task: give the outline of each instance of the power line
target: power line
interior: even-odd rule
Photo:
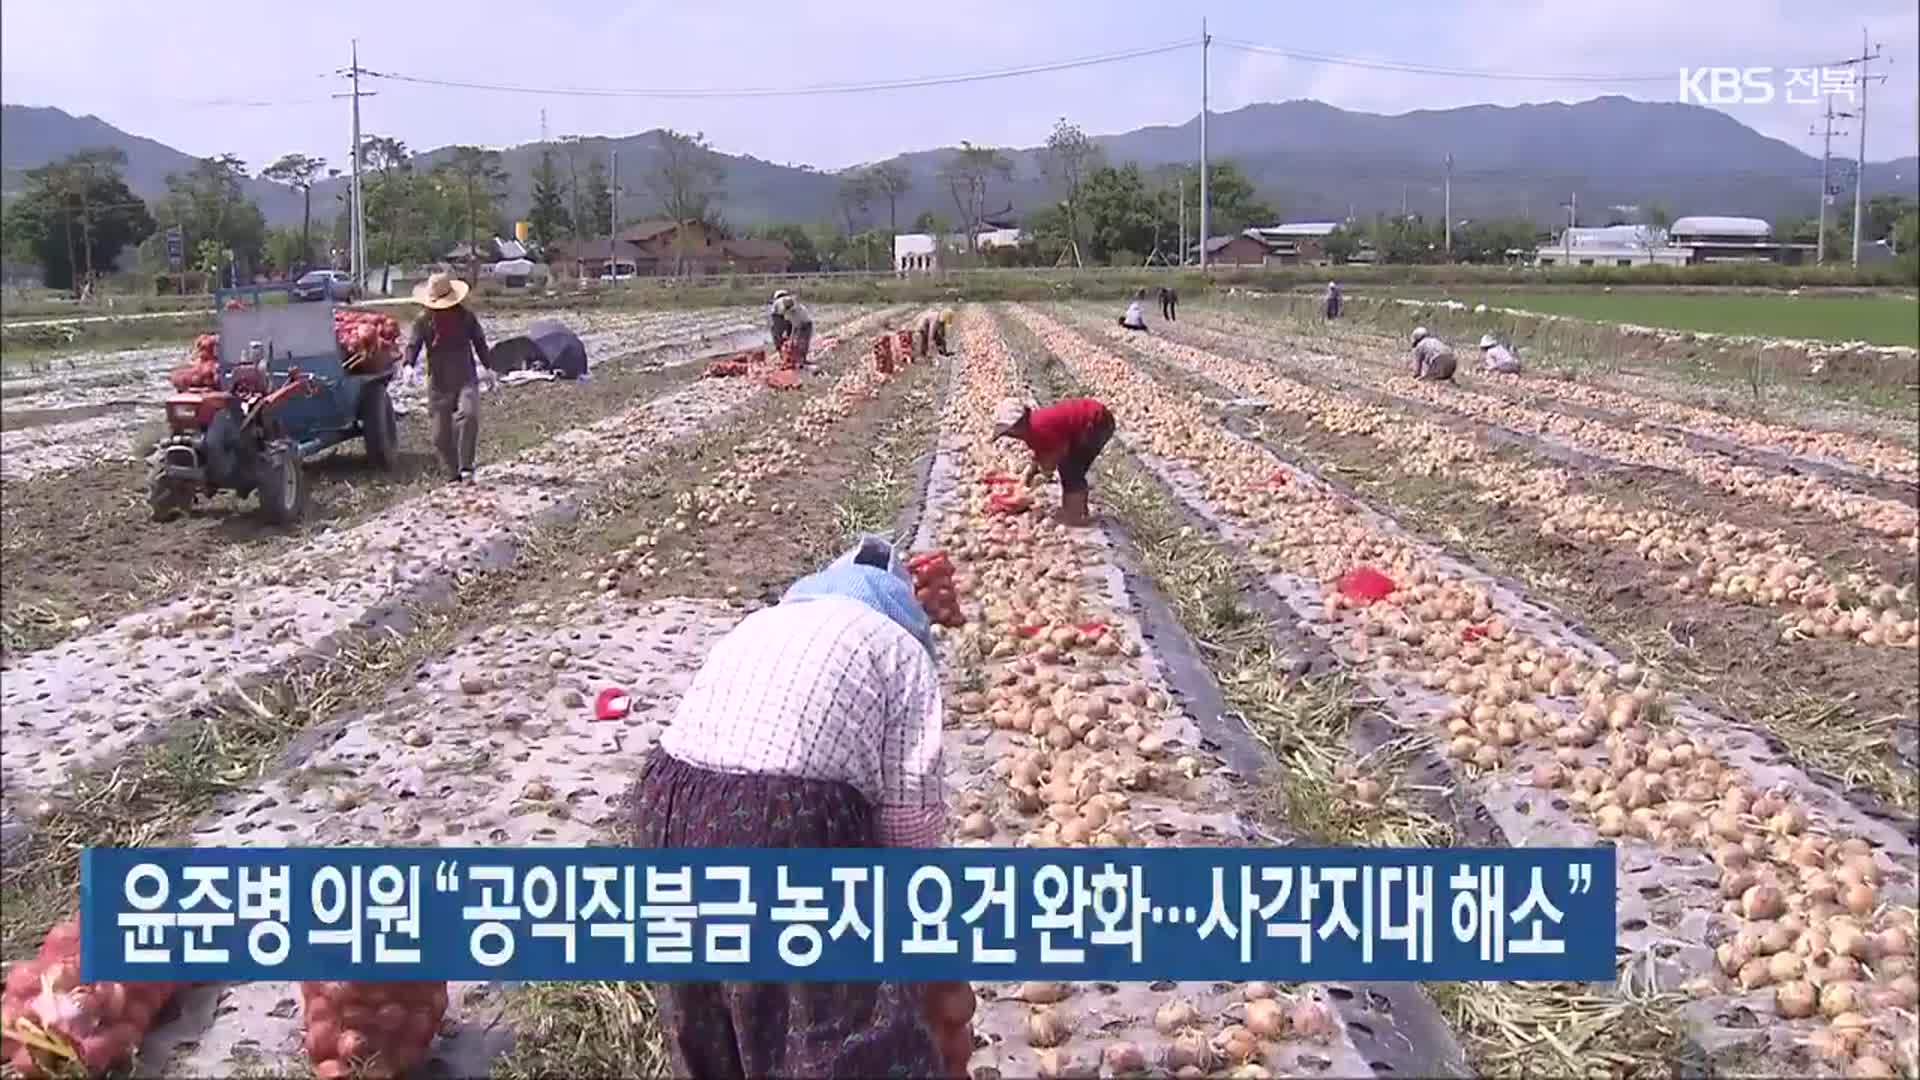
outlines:
[[[1676,78],[1676,72],[1530,72],[1464,68],[1291,49],[1219,37],[1217,44],[1243,52],[1281,57],[1311,63],[1444,77],[1516,81],[1616,83],[1647,83],[1662,82],[1672,85]],[[1800,66],[1806,68],[1837,66],[1834,61]]]
[[[700,88],[638,88],[540,87],[500,84],[363,70],[365,75],[389,81],[447,88],[555,96],[616,97],[685,99],[819,96],[890,91],[992,81],[1115,63],[1196,48],[1198,43],[1189,40],[1045,63],[943,76],[929,76],[859,83],[829,84],[794,87]]]

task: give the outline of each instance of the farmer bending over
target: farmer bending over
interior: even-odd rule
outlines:
[[[787,367],[807,367],[814,323],[810,312],[792,293],[782,290],[773,304],[774,331],[777,351],[784,345],[783,357],[789,357]]]
[[[929,309],[919,316],[914,334],[914,353],[917,358],[926,358],[931,350],[937,350],[941,356],[951,355],[947,345],[946,332],[952,316],[952,312]]]
[[[1456,359],[1450,347],[1438,338],[1431,336],[1425,327],[1418,327],[1412,333],[1412,355],[1415,377],[1420,380],[1437,381],[1451,381],[1456,371]]]
[[[457,481],[470,481],[474,478],[479,416],[479,383],[482,371],[490,382],[489,353],[484,331],[476,315],[463,304],[469,293],[469,284],[441,271],[413,289],[413,297],[425,310],[414,324],[404,360],[410,368],[416,365],[423,347],[428,356],[429,406],[435,445],[448,478]]]
[[[1176,321],[1177,297],[1176,291],[1172,287],[1166,286],[1160,286],[1158,292],[1164,321]]]
[[[1062,489],[1060,523],[1076,528],[1090,524],[1088,471],[1115,431],[1115,420],[1101,401],[1080,397],[1037,409],[1016,399],[1003,400],[993,412],[994,438],[1011,437],[1023,441],[1034,454],[1028,473],[1029,480],[1058,470]]]
[[[941,693],[929,621],[888,541],[870,535],[828,567],[795,583],[777,605],[749,615],[715,645],[678,705],[678,713],[629,794],[626,819],[632,844],[652,848],[834,848],[943,846],[947,831]],[[967,1024],[974,998],[968,984],[877,982],[740,982],[675,982],[657,988],[673,1075],[701,1080],[742,1080],[761,1077],[962,1076],[973,1047]],[[928,1014],[943,1015],[950,1022],[929,1025]]]
[[[1520,361],[1515,352],[1508,346],[1502,343],[1493,334],[1485,334],[1479,344],[1483,354],[1484,367],[1486,371],[1507,374],[1519,374],[1522,370]]]

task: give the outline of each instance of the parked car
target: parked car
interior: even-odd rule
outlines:
[[[291,297],[297,301],[317,301],[329,298],[336,301],[354,301],[361,297],[348,272],[336,270],[315,270],[302,275],[291,287]]]

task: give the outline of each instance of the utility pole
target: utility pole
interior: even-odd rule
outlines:
[[[1204,272],[1208,265],[1208,248],[1211,236],[1209,169],[1207,146],[1207,125],[1209,106],[1208,81],[1208,53],[1210,39],[1204,16],[1202,22],[1202,104],[1199,129],[1200,143],[1199,206],[1199,223],[1200,243],[1199,266]]]
[[[1867,66],[1870,61],[1879,57],[1879,46],[1868,51],[1868,31],[1862,27],[1862,51],[1860,56],[1845,63],[1859,66],[1859,103],[1856,117],[1859,121],[1851,261],[1856,268],[1859,264],[1864,223],[1863,210],[1863,196],[1866,167],[1867,92],[1869,80],[1876,77],[1868,74]]]
[[[1445,215],[1443,243],[1447,261],[1451,262],[1451,237],[1452,225],[1451,202],[1451,179],[1453,167],[1453,156],[1449,152],[1445,158],[1445,171],[1443,209]]]
[[[361,170],[362,142],[360,115],[360,98],[374,96],[376,92],[360,90],[360,77],[365,71],[357,62],[357,38],[351,41],[350,67],[338,73],[350,78],[350,93],[332,95],[351,98],[351,167],[349,221],[350,272],[355,284],[364,296],[367,270]]]
[[[609,187],[610,235],[610,259],[612,256],[612,244],[617,236],[618,228],[617,216],[619,203],[618,164],[618,152],[616,147],[610,150],[611,160],[611,178]]]
[[[1177,176],[1178,188],[1179,240],[1179,256],[1178,265],[1184,267],[1187,247],[1187,236],[1185,212],[1185,201],[1184,176]]]
[[[1572,260],[1571,248],[1572,232],[1577,225],[1577,190],[1570,193],[1568,226],[1563,233],[1564,265],[1570,265]]]
[[[1847,133],[1834,131],[1833,122],[1836,118],[1851,118],[1855,114],[1844,112],[1836,112],[1833,107],[1832,95],[1828,95],[1823,116],[1824,124],[1822,131],[1810,131],[1810,134],[1822,134],[1823,145],[1818,234],[1816,248],[1816,264],[1823,264],[1826,257],[1826,231],[1828,224],[1828,209],[1834,194],[1831,178],[1831,142],[1836,134],[1845,135]]]
[[[1400,216],[1403,221],[1408,217],[1409,208],[1408,197],[1408,185],[1403,182],[1401,215]]]

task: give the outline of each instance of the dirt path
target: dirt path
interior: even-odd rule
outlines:
[[[1706,1053],[1761,1053],[1767,1061],[1787,1061],[1797,1038],[1814,1025],[1774,1019],[1759,1033],[1734,1015],[1770,1013],[1767,995],[1728,984],[1752,952],[1716,956],[1711,948],[1742,930],[1757,934],[1782,912],[1726,901],[1777,875],[1785,887],[1817,863],[1827,873],[1830,846],[1847,836],[1846,857],[1869,858],[1889,908],[1863,911],[1865,925],[1910,926],[1917,861],[1910,820],[1886,822],[1851,804],[1780,758],[1759,735],[1661,691],[1657,669],[1615,658],[1553,609],[1528,598],[1521,588],[1445,555],[1327,484],[1302,461],[1281,459],[1221,428],[1208,414],[1102,347],[1036,312],[1018,309],[1017,316],[1075,379],[1120,410],[1123,441],[1152,475],[1213,533],[1257,567],[1261,584],[1291,609],[1300,627],[1327,643],[1351,675],[1364,681],[1405,733],[1445,742],[1456,789],[1476,800],[1511,843],[1614,844],[1620,849],[1622,942],[1629,967],[1655,991],[1686,990],[1693,999],[1684,1012],[1694,1043]],[[1375,606],[1341,603],[1327,583],[1359,563],[1385,569],[1409,598]],[[1784,847],[1760,842],[1736,859],[1718,847],[1747,834],[1734,815],[1753,809],[1785,828]],[[1866,1023],[1881,1054],[1912,1033],[1911,1013],[1878,1011]],[[1788,861],[1799,835],[1828,836],[1802,865]],[[1703,764],[1669,780],[1674,755]],[[1407,780],[1384,775],[1375,802]],[[1709,785],[1696,778],[1704,770],[1728,781]],[[1661,775],[1651,799],[1644,793],[1649,774]]]

